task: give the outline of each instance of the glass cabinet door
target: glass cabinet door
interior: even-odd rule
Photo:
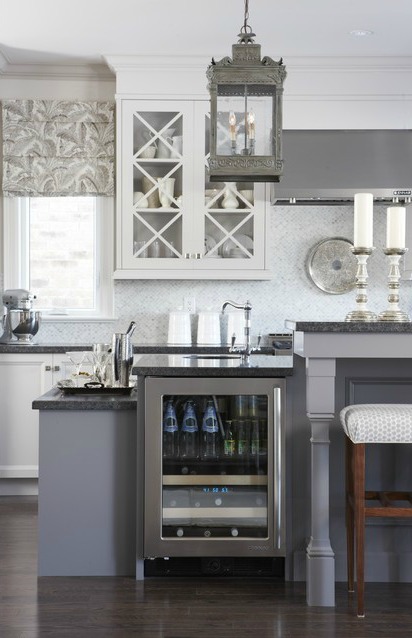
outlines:
[[[205,164],[202,179],[204,186],[204,213],[205,257],[223,258],[225,260],[234,260],[244,259],[243,266],[247,266],[250,260],[254,261],[256,227],[259,227],[263,219],[256,222],[255,206],[255,188],[259,189],[258,185],[252,183],[232,182],[209,182],[208,164],[210,151],[209,147],[210,115],[205,112],[204,118],[205,142]],[[226,261],[220,264],[226,266],[228,262]]]
[[[185,137],[192,126],[193,106],[175,101],[163,102],[126,100],[121,103],[122,148],[119,174],[122,182],[121,199],[117,202],[121,210],[121,229],[119,246],[123,268],[157,269],[161,268],[174,269],[181,268],[186,246],[187,238],[190,234],[188,214],[191,209],[189,200],[193,174],[189,153],[193,150]]]
[[[133,255],[137,258],[159,259],[182,257],[182,205],[183,163],[183,116],[181,112],[171,111],[144,111],[136,110],[133,115]]]
[[[204,256],[206,260],[201,262],[200,268],[207,267],[225,269],[238,268],[247,269],[264,267],[264,245],[262,241],[265,231],[265,185],[242,182],[211,182],[209,178],[208,164],[210,152],[210,116],[207,108],[199,103],[195,120],[201,120],[202,140],[199,133],[196,142],[199,146],[204,148],[204,165],[198,181],[202,184],[202,192],[203,200],[196,209],[203,210],[203,217],[202,230],[204,237]],[[221,135],[229,140],[229,131],[227,127],[221,131]]]

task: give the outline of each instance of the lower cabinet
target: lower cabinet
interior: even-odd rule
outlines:
[[[0,427],[0,479],[7,478],[38,478],[38,449],[39,415],[37,410],[32,410],[32,401],[53,387],[60,377],[61,363],[64,357],[64,353],[56,354],[42,353],[14,354],[0,354],[0,408],[1,412]]]
[[[137,428],[136,407],[123,410],[40,410],[40,426],[39,430],[41,465],[39,481],[38,549],[38,576],[136,576],[136,472]]]

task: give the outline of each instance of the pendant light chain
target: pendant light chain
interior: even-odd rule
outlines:
[[[249,13],[249,0],[245,0],[244,3],[244,23],[243,28],[245,33],[247,32],[247,28],[251,26],[248,25]]]
[[[248,24],[249,16],[249,0],[244,0],[244,22],[240,30],[238,43],[246,44],[250,44],[254,43],[253,37],[255,36],[250,25]]]

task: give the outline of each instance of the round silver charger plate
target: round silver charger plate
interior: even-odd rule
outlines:
[[[352,241],[339,237],[321,240],[311,249],[307,257],[306,264],[307,273],[315,285],[324,292],[332,294],[342,294],[351,290],[355,287],[356,281],[357,263],[356,259],[351,250],[353,246]]]

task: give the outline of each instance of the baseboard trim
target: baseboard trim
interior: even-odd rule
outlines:
[[[0,479],[0,496],[33,496],[38,495],[38,480],[34,478],[21,478],[19,479]]]
[[[389,552],[365,552],[365,582],[412,583],[412,552],[397,553]],[[293,581],[297,582],[306,580],[306,551],[300,550],[293,553]],[[346,582],[347,578],[346,561],[346,552],[337,552],[335,555],[335,582]]]

